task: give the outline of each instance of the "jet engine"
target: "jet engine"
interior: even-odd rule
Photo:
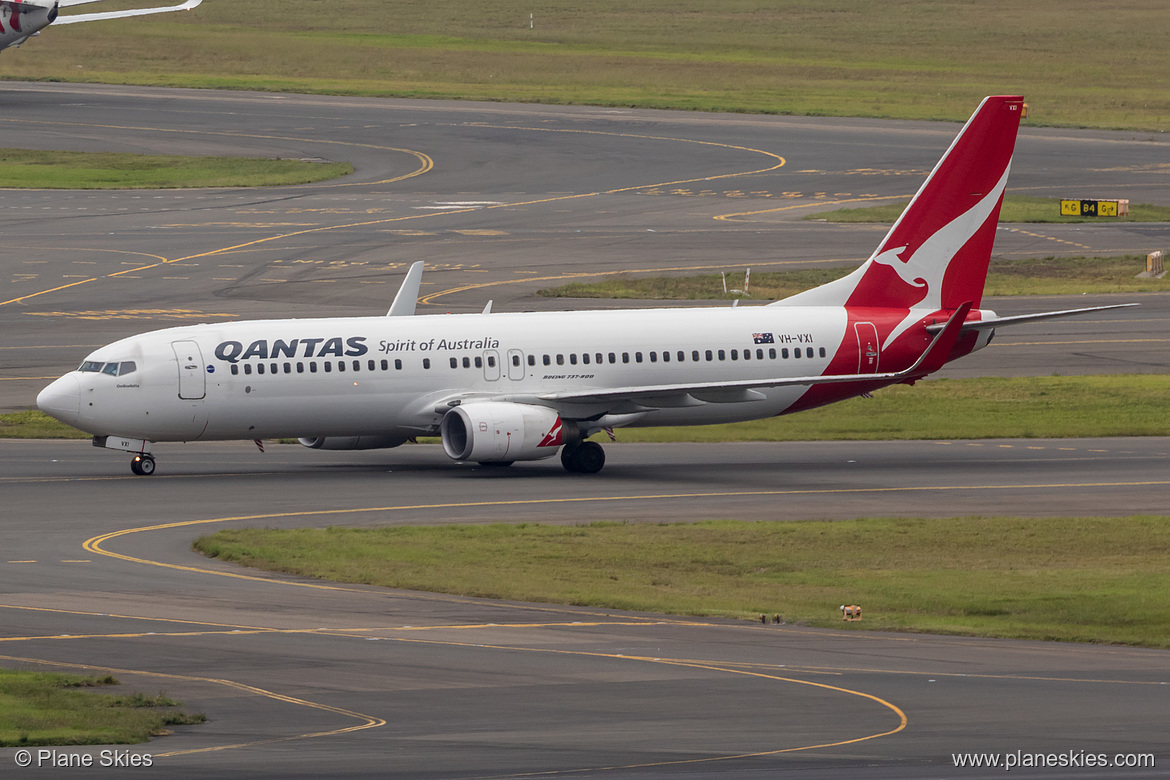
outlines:
[[[337,450],[360,450],[390,448],[396,447],[402,444],[408,439],[404,436],[392,435],[329,437],[304,437],[298,439],[298,443],[310,449]]]
[[[508,463],[520,460],[537,460],[554,456],[562,444],[572,438],[576,430],[574,423],[563,423],[556,411],[544,407],[506,402],[482,401],[454,407],[443,416],[440,428],[443,447],[447,455],[454,460],[487,463]]]

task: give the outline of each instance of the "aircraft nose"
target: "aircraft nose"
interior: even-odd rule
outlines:
[[[37,397],[37,406],[41,411],[58,420],[70,425],[75,425],[79,417],[80,395],[80,383],[77,377],[70,374],[57,379],[43,390]]]

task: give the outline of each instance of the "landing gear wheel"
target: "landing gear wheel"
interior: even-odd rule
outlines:
[[[134,457],[131,462],[131,470],[135,475],[144,476],[149,476],[153,474],[156,467],[155,460],[150,454],[141,454]]]
[[[605,464],[605,454],[603,448],[595,442],[587,441],[575,446],[567,446],[563,448],[561,455],[562,464],[567,471],[574,473],[591,474],[599,472]]]

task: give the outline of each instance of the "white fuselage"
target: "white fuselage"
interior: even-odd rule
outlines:
[[[851,352],[852,370],[870,374],[878,369],[876,352],[866,358],[840,307],[728,307],[722,308],[274,320],[188,326],[156,331],[115,342],[90,354],[80,370],[65,375],[44,392],[41,407],[87,432],[159,441],[367,435],[415,435],[435,432],[445,409],[435,407],[447,398],[513,400],[541,406],[540,396],[558,392],[820,375],[840,351]],[[749,400],[688,398],[685,405],[584,401],[571,406],[574,419],[623,414],[620,424],[647,425],[703,424],[761,418],[783,413],[808,390],[806,386],[763,388]],[[51,400],[77,398],[76,411]],[[881,365],[881,371],[905,367]],[[121,376],[109,368],[117,362]]]

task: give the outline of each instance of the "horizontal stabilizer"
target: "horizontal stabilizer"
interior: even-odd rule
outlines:
[[[990,329],[998,327],[1073,316],[1114,309],[1124,308],[1141,305],[1137,303],[1125,303],[1094,307],[1001,317],[993,319],[967,322],[963,324],[961,330],[967,332]],[[938,332],[946,326],[942,323],[925,326],[929,332]]]

